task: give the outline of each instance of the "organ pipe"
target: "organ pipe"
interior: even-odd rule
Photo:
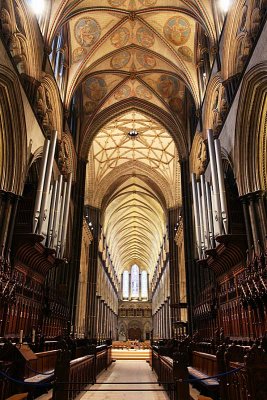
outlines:
[[[55,204],[54,215],[52,230],[51,244],[54,249],[56,247],[59,223],[60,204],[61,200],[61,195],[62,187],[63,177],[61,174],[58,178],[58,184],[56,198]]]
[[[201,201],[202,199],[202,206],[203,218],[203,222],[204,236],[205,248],[210,248],[209,243],[208,224],[207,201],[206,194],[205,179],[204,175],[201,175],[200,178],[201,188],[202,196]]]
[[[220,197],[221,207],[222,222],[225,234],[229,233],[228,232],[228,222],[227,207],[226,196],[224,180],[224,173],[222,164],[221,149],[220,143],[219,139],[215,139],[217,140],[214,140],[215,150],[216,162],[217,164],[218,180]]]
[[[71,195],[72,181],[72,174],[71,172],[68,176],[67,186],[66,193],[66,197],[64,209],[63,224],[62,230],[61,247],[61,257],[62,259],[63,255],[65,247],[66,236],[68,223],[69,213],[70,199]]]
[[[47,162],[50,144],[50,140],[46,138],[43,149],[42,161],[41,162],[40,173],[37,190],[34,209],[33,232],[35,233],[36,231],[40,215],[40,211],[42,199],[43,190],[44,182],[46,171]]]
[[[208,220],[209,230],[208,228],[210,241],[211,248],[215,247],[214,246],[214,232],[213,221],[212,206],[211,193],[210,186],[209,182],[206,182],[206,192],[207,206]]]
[[[49,148],[48,157],[47,161],[45,177],[44,181],[42,198],[41,205],[39,220],[38,231],[39,235],[41,233],[45,215],[45,208],[47,203],[47,199],[51,182],[52,170],[56,144],[57,136],[57,131],[53,131]]]
[[[198,204],[199,211],[200,223],[201,241],[202,259],[205,249],[204,231],[203,226],[203,215],[202,210],[201,195],[201,191],[200,182],[197,182],[197,185],[198,201],[199,199]]]
[[[58,234],[57,241],[57,257],[59,257],[60,250],[61,246],[62,233],[63,219],[65,203],[66,194],[67,186],[67,182],[64,182],[63,187],[63,192],[61,202],[60,212],[59,217]]]
[[[48,226],[47,233],[47,247],[50,247],[52,236],[53,231],[52,230],[53,225],[54,221],[54,214],[56,204],[56,200],[58,187],[58,181],[55,181],[54,186],[53,184],[52,201],[51,199],[50,213]]]
[[[218,176],[217,165],[216,161],[215,148],[214,142],[213,131],[210,129],[207,130],[208,142],[209,152],[211,169],[212,181],[213,191],[215,203],[215,210],[216,217],[218,221],[219,232],[215,232],[215,236],[218,234],[222,234],[222,224],[221,205],[219,187]]]
[[[196,177],[195,173],[192,173],[192,184],[193,202],[195,218],[195,227],[196,233],[197,249],[199,258],[201,258],[201,234],[200,221],[199,210],[198,206],[199,200],[198,196],[197,187]]]

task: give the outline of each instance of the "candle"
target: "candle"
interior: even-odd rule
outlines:
[[[35,333],[36,333],[35,329],[32,329],[32,343],[35,343]]]
[[[23,340],[23,330],[20,330],[20,332],[19,343],[22,344]]]

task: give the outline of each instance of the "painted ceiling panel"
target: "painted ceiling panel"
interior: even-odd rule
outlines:
[[[168,105],[157,96],[155,95],[150,86],[146,85],[142,80],[136,80],[128,79],[127,81],[118,87],[118,88],[103,105],[100,110],[102,110],[110,106],[116,102],[125,100],[134,97],[142,99],[147,101],[159,107],[164,109],[168,112],[170,112]]]
[[[98,74],[100,75],[90,77],[83,82],[83,109],[85,116],[89,116],[96,112],[97,108],[102,104],[104,100],[117,85],[123,80],[123,76],[115,74],[106,75],[102,74]]]

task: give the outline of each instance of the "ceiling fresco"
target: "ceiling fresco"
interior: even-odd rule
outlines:
[[[181,206],[180,171],[178,151],[180,142],[182,149],[186,148],[184,135],[187,130],[185,117],[189,99],[197,109],[200,105],[200,92],[198,86],[196,49],[198,45],[198,33],[201,26],[213,46],[217,37],[212,15],[213,0],[54,0],[47,41],[52,43],[53,38],[62,25],[67,30],[69,59],[66,93],[64,98],[65,108],[69,107],[72,98],[77,92],[81,96],[82,118],[81,122],[82,136],[80,154],[86,149],[88,156],[85,203],[102,209],[102,224],[113,263],[118,273],[136,263],[153,275],[154,270],[166,230],[167,208]]]
[[[101,0],[101,7],[98,2],[90,0],[76,1],[64,1],[55,1],[53,7],[55,18],[51,20],[51,31],[55,30],[60,21],[68,26],[70,38],[70,63],[67,96],[66,101],[70,101],[75,89],[88,74],[100,69],[117,70],[124,70],[130,73],[134,71],[140,73],[144,70],[148,71],[154,69],[174,72],[188,87],[197,105],[199,101],[197,85],[197,74],[195,62],[196,23],[200,23],[210,34],[211,42],[215,37],[215,30],[211,22],[211,1],[147,0],[127,0],[123,1],[115,0]],[[107,55],[108,59],[106,63],[102,61]],[[118,54],[109,55],[117,50]],[[129,46],[134,47],[130,52]]]

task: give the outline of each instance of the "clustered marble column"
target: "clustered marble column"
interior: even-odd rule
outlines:
[[[258,255],[263,248],[264,250],[267,231],[267,223],[265,207],[264,202],[265,192],[261,191],[256,191],[242,196],[240,198],[242,204],[248,244],[249,250],[253,245],[256,253]]]

